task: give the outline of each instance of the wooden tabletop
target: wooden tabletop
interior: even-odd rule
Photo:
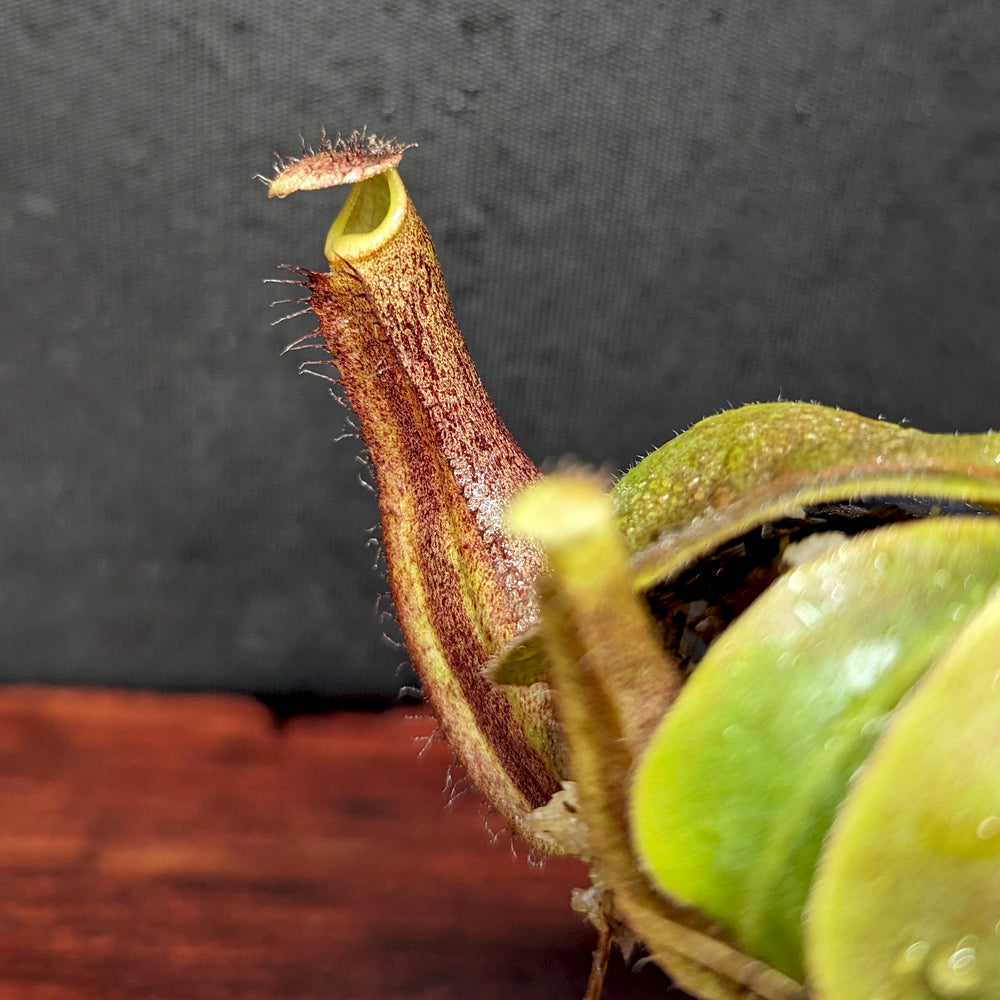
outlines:
[[[0,688],[0,997],[16,1000],[258,1000],[493,1000],[578,1000],[585,988],[595,934],[568,906],[570,888],[587,882],[580,864],[551,859],[541,867],[491,821],[475,793],[448,784],[450,756],[423,707],[297,717],[279,728],[262,705],[238,696],[160,694],[34,687]],[[609,975],[605,999],[664,997],[668,980],[650,964],[631,972],[618,957]]]

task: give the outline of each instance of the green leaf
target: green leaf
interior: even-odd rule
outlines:
[[[810,901],[807,934],[811,979],[824,1000],[996,1000],[1000,995],[1000,594],[996,594],[974,617],[903,706],[850,793],[837,820]]]
[[[994,432],[975,435],[931,434],[815,404],[783,402],[746,406],[704,419],[638,463],[623,476],[612,491],[619,526],[632,553],[635,584],[644,590],[753,528],[790,515],[809,505],[857,497],[904,496],[972,503],[1000,512],[1000,434]]]
[[[948,517],[897,525],[861,535],[780,578],[717,640],[658,729],[640,763],[631,790],[632,836],[640,862],[663,893],[698,907],[729,926],[747,951],[800,981],[804,977],[801,932],[802,913],[825,836],[855,771],[862,765],[901,700],[930,667],[1000,580],[1000,521],[985,517]]]

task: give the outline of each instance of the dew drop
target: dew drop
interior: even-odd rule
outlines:
[[[811,602],[803,598],[797,601],[792,611],[796,618],[808,629],[812,629],[816,628],[823,618],[822,612]]]
[[[955,948],[940,950],[929,959],[924,967],[923,973],[926,984],[933,996],[942,1000],[971,1000],[979,996],[981,978],[974,938],[970,936],[960,940]]]
[[[892,713],[884,713],[872,717],[863,723],[861,730],[861,736],[867,738],[878,737],[886,728],[892,718]]]
[[[924,965],[931,947],[927,941],[920,940],[911,944],[901,953],[894,966],[894,972],[901,975],[922,969]]]
[[[958,811],[950,818],[949,823],[950,828],[953,833],[965,836],[970,828],[971,824],[975,822],[970,809],[964,808]]]
[[[977,837],[982,840],[989,840],[994,838],[1000,836],[1000,816],[994,815],[990,815],[981,820],[976,828]]]

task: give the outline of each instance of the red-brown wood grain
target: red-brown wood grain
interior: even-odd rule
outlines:
[[[138,1000],[142,998],[273,1000],[449,1000],[468,997],[573,1000],[583,995],[595,935],[567,905],[570,887],[586,882],[582,866],[562,859],[534,866],[506,834],[491,836],[481,803],[471,791],[450,801],[445,786],[451,759],[423,708],[299,717],[277,730],[263,707],[239,696],[185,695],[31,687],[0,688],[0,998],[18,1000]],[[607,999],[661,997],[670,990],[664,977],[651,965],[632,973],[616,958],[605,995]]]

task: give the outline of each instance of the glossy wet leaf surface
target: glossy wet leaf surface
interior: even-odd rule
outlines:
[[[849,795],[835,825],[811,902],[807,939],[811,977],[823,997],[836,1000],[996,1000],[1000,995],[1000,593],[996,593],[967,625],[904,706]]]
[[[1000,580],[1000,522],[988,517],[937,518],[886,528],[857,537],[791,571],[774,585],[713,645],[649,745],[632,788],[633,839],[643,864],[663,891],[724,921],[749,951],[795,978],[803,979],[801,917],[823,840],[854,772],[864,762],[900,701],[935,661]]]

